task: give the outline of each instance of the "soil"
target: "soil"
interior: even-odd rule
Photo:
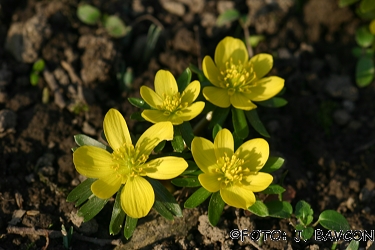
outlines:
[[[199,66],[205,55],[213,55],[217,43],[226,36],[244,37],[237,22],[220,27],[214,25],[219,14],[234,6],[251,19],[250,34],[264,35],[265,39],[255,49],[255,53],[271,53],[274,57],[274,67],[270,75],[278,75],[286,80],[284,98],[288,100],[288,105],[278,109],[259,108],[260,117],[270,133],[271,155],[284,157],[287,163],[275,174],[278,179],[287,171],[284,184],[288,191],[285,197],[294,206],[299,199],[309,202],[315,211],[314,222],[323,210],[332,209],[344,214],[353,230],[373,230],[375,226],[375,82],[365,88],[357,88],[354,80],[356,59],[350,52],[355,45],[354,31],[363,22],[355,15],[354,8],[339,8],[335,0],[216,1],[202,0],[151,1],[93,0],[86,1],[105,13],[118,15],[126,24],[134,26],[132,32],[124,38],[111,38],[100,24],[90,26],[80,22],[76,15],[78,0],[0,0],[0,249],[64,249],[61,231],[63,224],[67,230],[73,225],[74,231],[70,249],[256,249],[247,238],[244,242],[230,239],[229,232],[233,229],[281,230],[286,233],[288,239],[276,241],[266,240],[260,247],[264,249],[331,249],[332,243],[316,240],[297,242],[293,241],[294,231],[287,219],[263,218],[226,206],[217,227],[210,227],[207,218],[207,203],[196,209],[184,210],[184,217],[171,222],[157,216],[155,212],[140,220],[132,238],[128,242],[122,235],[110,236],[108,230],[112,201],[90,222],[82,224],[74,204],[66,202],[67,194],[83,180],[73,166],[71,148],[75,146],[73,135],[84,133],[97,139],[101,136],[103,116],[111,108],[117,108],[125,117],[129,127],[134,134],[142,132],[148,124],[131,120],[130,115],[139,110],[128,103],[127,97],[139,97],[140,85],[152,86],[155,73],[160,69],[169,69],[176,77],[191,63]],[[151,56],[143,60],[144,47],[149,26],[154,22],[162,27],[161,35]],[[46,70],[42,73],[36,86],[31,85],[29,79],[33,64],[39,57],[46,61]],[[124,65],[132,70],[134,77],[130,87],[124,88],[117,75],[124,70]],[[175,195],[182,205],[187,196],[179,189]],[[367,248],[373,243],[360,241],[361,249]],[[252,130],[251,137],[261,137]],[[348,243],[338,244],[342,250]]]

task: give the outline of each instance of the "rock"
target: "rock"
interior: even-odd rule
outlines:
[[[331,75],[327,82],[326,86],[326,90],[328,94],[335,98],[340,98],[351,101],[356,101],[358,98],[358,89],[354,86],[352,85],[350,77],[345,75],[343,76],[335,75]]]
[[[220,14],[221,14],[228,10],[236,8],[235,7],[235,5],[234,1],[218,1],[217,4],[217,9],[219,13]]]
[[[185,13],[185,8],[183,4],[178,2],[167,0],[161,0],[160,3],[165,10],[172,14],[179,16],[183,16]]]
[[[178,30],[174,38],[174,42],[173,42],[175,51],[176,50],[181,50],[190,53],[194,55],[198,55],[198,51],[194,37],[194,34],[190,31],[184,28]]]
[[[40,50],[44,40],[49,38],[51,35],[51,29],[47,21],[47,16],[40,13],[27,20],[25,23],[19,22],[12,23],[8,31],[5,43],[5,49],[11,53],[17,61],[27,63],[33,63],[38,59],[39,51]]]
[[[15,132],[16,121],[17,117],[16,113],[11,110],[7,109],[5,109],[0,111],[0,138],[4,136],[8,133]]]
[[[348,123],[351,118],[350,114],[345,110],[343,109],[338,109],[340,110],[336,110],[333,114],[333,118],[335,122],[339,125],[344,125]]]

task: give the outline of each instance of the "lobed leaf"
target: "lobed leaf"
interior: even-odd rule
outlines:
[[[71,191],[67,197],[67,202],[76,202],[75,207],[77,207],[84,203],[89,197],[93,194],[91,190],[91,186],[92,184],[96,179],[89,178],[87,179],[81,183]]]
[[[244,139],[249,136],[249,130],[246,118],[243,110],[237,109],[232,107],[232,119],[234,130],[234,131],[237,135],[237,136],[243,140]]]
[[[178,78],[177,80],[178,90],[181,94],[185,89],[189,84],[190,84],[192,76],[192,70],[191,72],[190,68],[186,68]]]
[[[255,103],[265,107],[272,108],[277,108],[285,106],[288,102],[284,98],[278,97],[274,97],[267,100],[259,102],[257,102]]]
[[[113,207],[112,212],[109,228],[109,231],[111,235],[115,235],[119,233],[121,229],[125,219],[126,214],[125,213],[122,209],[121,206],[121,191],[123,187],[124,186],[122,186],[117,193]]]
[[[267,194],[282,194],[285,190],[286,189],[281,186],[276,184],[273,184],[269,185],[266,189],[262,191],[262,193]]]
[[[127,215],[125,224],[124,229],[124,235],[127,240],[131,237],[137,225],[138,220],[137,218],[133,218]]]
[[[267,207],[262,201],[258,200],[252,205],[252,206],[248,208],[249,211],[260,217],[265,217],[269,216],[269,212]]]
[[[260,134],[265,137],[269,138],[270,136],[263,124],[260,120],[257,112],[256,109],[252,109],[254,110],[246,111],[245,110],[245,114],[248,120],[254,129]]]
[[[193,177],[178,178],[171,180],[172,184],[179,187],[197,187],[201,186],[201,185],[199,181],[197,176],[191,176]]]
[[[202,187],[197,190],[186,200],[184,204],[184,208],[194,208],[196,207],[205,201],[212,193],[206,190],[206,189]]]
[[[177,126],[180,131],[182,137],[185,142],[187,147],[190,149],[191,147],[192,140],[193,140],[195,135],[194,134],[193,129],[190,123],[186,121],[181,124]]]
[[[264,204],[267,206],[269,214],[270,217],[283,218],[290,218],[291,215],[293,211],[293,209],[290,203],[283,201],[271,201]]]
[[[94,217],[103,209],[105,205],[108,201],[108,199],[101,199],[94,195],[92,195],[86,203],[79,209],[77,214],[82,217],[84,218],[84,222],[86,222],[90,220]]]
[[[221,194],[220,196],[220,191],[213,193],[210,200],[208,210],[208,215],[209,221],[212,226],[216,226],[220,218],[225,205],[225,203],[222,199]]]
[[[285,160],[283,158],[279,157],[269,157],[267,161],[261,170],[261,172],[270,173],[271,173],[277,170],[283,166]]]
[[[295,207],[295,215],[300,221],[304,226],[307,226],[312,222],[313,218],[313,211],[310,205],[306,202],[302,200],[298,202]]]

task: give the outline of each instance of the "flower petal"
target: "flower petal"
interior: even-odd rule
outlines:
[[[233,185],[234,186],[229,186],[220,190],[221,198],[222,196],[223,201],[229,205],[237,208],[241,208],[245,210],[246,210],[255,203],[256,199],[254,193],[245,186],[241,186]]]
[[[122,191],[121,196],[121,206],[126,214],[133,218],[139,218],[144,217],[148,214],[151,209],[153,205],[155,200],[155,196],[154,191],[150,183],[144,178],[139,176],[134,177],[129,179],[126,183]]]
[[[181,98],[181,104],[187,103],[189,105],[193,103],[198,96],[200,92],[200,85],[199,81],[195,80],[188,85],[182,93]]]
[[[192,104],[186,108],[180,110],[179,114],[174,114],[183,120],[184,121],[188,121],[194,118],[200,114],[203,110],[205,105],[205,103],[201,101],[200,101]]]
[[[139,151],[138,156],[145,155],[145,156],[149,156],[154,148],[162,141],[165,140],[172,140],[173,138],[173,126],[171,122],[160,122],[153,125],[144,132],[138,140],[135,147],[136,151]]]
[[[244,160],[243,167],[250,169],[250,171],[255,172],[259,171],[264,165],[268,159],[269,155],[269,146],[267,141],[261,138],[257,138],[255,139],[249,140],[244,143],[239,147],[235,153],[240,158]]]
[[[142,117],[146,120],[152,123],[156,123],[161,122],[170,121],[171,118],[169,117],[172,115],[165,115],[164,111],[160,110],[145,109],[141,114]]]
[[[272,77],[266,77],[261,79],[256,82],[256,86],[252,88],[251,89],[251,95],[255,95],[252,98],[253,101],[263,101],[271,98],[280,92],[284,86],[284,84],[285,80],[279,77],[275,76],[270,76]]]
[[[182,158],[181,157],[177,157],[167,156],[168,157],[163,157],[152,160],[146,163],[144,169],[146,171],[146,175],[154,179],[162,180],[166,180],[174,178],[178,176],[184,171],[185,171],[188,166],[187,162]]]
[[[109,144],[113,150],[115,150],[122,146],[125,142],[127,145],[131,145],[132,143],[129,131],[125,120],[121,113],[115,109],[110,109],[105,116],[103,124],[103,127],[106,139],[107,139]]]
[[[217,46],[215,51],[215,55],[214,59],[216,64],[219,69],[224,66],[225,66],[226,61],[227,62],[232,58],[234,64],[237,64],[240,60],[243,64],[244,63],[248,61],[248,52],[244,43],[239,39],[238,39],[231,37],[225,37],[224,39],[219,42]]]
[[[99,178],[101,179],[95,181],[91,186],[91,191],[92,189],[93,194],[102,199],[108,199],[120,189],[122,179],[121,175],[113,174],[103,177]]]
[[[206,99],[216,106],[223,108],[227,108],[231,105],[229,95],[228,96],[228,91],[225,89],[214,87],[212,86],[208,86],[203,88],[203,94]]]
[[[150,88],[146,86],[142,86],[140,89],[140,94],[141,96],[147,104],[149,104],[152,108],[156,109],[161,106],[162,106],[163,102],[162,98],[158,95]]]
[[[221,129],[217,134],[214,141],[214,147],[216,158],[218,159],[224,156],[225,155],[231,158],[234,152],[234,140],[231,132],[227,129]]]
[[[252,174],[246,177],[246,182],[250,183],[249,184],[248,188],[252,191],[255,192],[259,192],[264,190],[271,184],[273,180],[273,176],[267,173],[259,172],[255,173],[257,174]]]
[[[221,75],[219,70],[215,64],[210,56],[205,56],[202,63],[202,67],[204,74],[209,81],[214,85],[218,87],[220,87],[220,75]]]
[[[201,184],[204,188],[210,192],[216,192],[220,190],[220,184],[221,182],[217,179],[222,178],[224,178],[222,174],[215,173],[211,173],[207,174],[208,173],[203,173],[198,176],[198,178]]]
[[[272,55],[264,53],[262,53],[256,55],[250,59],[250,63],[254,64],[253,65],[253,68],[256,74],[256,77],[259,79],[266,75],[272,69],[273,65],[273,59]]]
[[[245,94],[239,93],[237,92],[230,96],[230,101],[233,106],[234,107],[238,109],[245,110],[251,110],[257,108],[257,106],[253,103],[251,101]]]
[[[114,171],[111,167],[112,162],[112,158],[111,154],[107,151],[103,149],[97,147],[91,146],[82,146],[74,151],[73,156],[73,161],[77,171],[81,174],[87,177],[92,178],[99,178],[105,176],[110,175],[114,173]]]
[[[215,167],[217,159],[216,158],[214,148],[214,144],[210,141],[204,138],[200,137],[195,137],[192,142],[191,150],[194,159],[199,168],[205,173],[209,173],[209,168]]]
[[[156,94],[163,98],[164,94],[169,95],[174,95],[178,92],[178,88],[177,83],[174,77],[169,71],[163,70],[159,70],[156,74],[154,82],[155,90]]]

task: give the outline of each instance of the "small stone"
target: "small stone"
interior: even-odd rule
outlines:
[[[161,0],[160,2],[163,8],[170,13],[179,16],[183,16],[185,13],[185,8],[183,4],[182,3],[166,0]]]
[[[366,203],[372,200],[375,196],[375,190],[369,190],[368,188],[364,187],[361,191],[359,195],[359,200],[364,203]]]
[[[331,76],[328,80],[326,86],[326,90],[332,97],[336,98],[340,98],[352,101],[356,101],[358,98],[358,89],[351,83],[351,79],[349,76],[331,75]]]
[[[83,124],[83,126],[82,130],[85,134],[92,135],[96,135],[96,131],[95,128],[93,128],[86,120]]]
[[[16,122],[17,117],[16,113],[11,110],[7,109],[5,109],[0,111],[0,138],[4,136],[8,133],[11,132],[15,132]]]
[[[351,118],[350,114],[345,110],[341,109],[340,110],[336,110],[333,115],[334,121],[339,125],[344,125],[348,123],[348,122]]]
[[[278,50],[278,54],[280,59],[290,59],[292,56],[290,52],[287,48],[279,48]]]

